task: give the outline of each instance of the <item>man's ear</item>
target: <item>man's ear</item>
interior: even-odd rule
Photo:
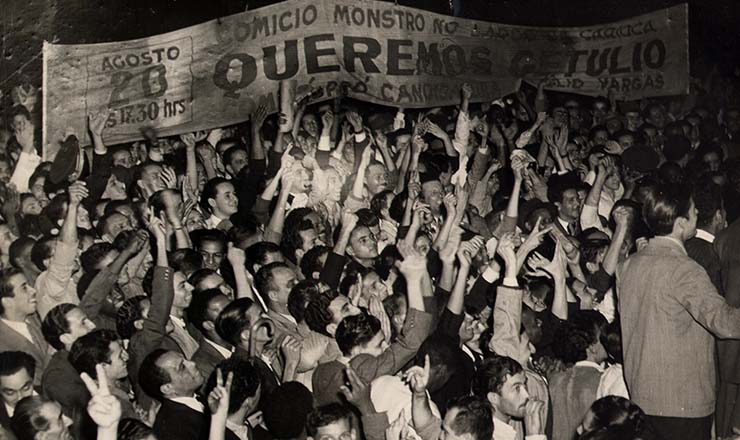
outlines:
[[[276,302],[278,301],[278,296],[276,291],[270,290],[269,292],[268,290],[268,295],[267,295],[271,302]]]
[[[139,319],[134,322],[134,327],[138,330],[142,330],[143,328],[144,319]]]
[[[210,332],[215,330],[215,326],[213,322],[207,320],[202,323],[204,330],[205,330]]]
[[[165,396],[171,395],[174,391],[173,387],[171,383],[167,383],[160,386],[160,392]]]
[[[316,271],[313,271],[311,275],[313,280],[319,280],[320,278],[320,272]]]
[[[499,406],[501,397],[498,393],[494,392],[489,392],[486,396],[486,397],[488,401],[491,405],[494,408]]]
[[[354,251],[351,245],[348,244],[345,251],[348,256],[354,257]]]
[[[296,249],[295,252],[296,261],[298,261],[302,260],[303,257],[305,253],[306,252],[301,249]]]
[[[212,198],[207,199],[207,201],[208,205],[212,208],[211,209],[215,208],[216,204],[216,201]]]
[[[250,334],[250,329],[244,329],[240,334],[240,341],[243,342],[249,343],[251,332]]]
[[[224,166],[226,170],[229,174],[234,175],[233,168],[234,167],[230,167],[232,166],[228,164]]]
[[[337,328],[337,324],[333,323],[331,323],[326,326],[326,331],[331,335],[335,335],[336,330]]]

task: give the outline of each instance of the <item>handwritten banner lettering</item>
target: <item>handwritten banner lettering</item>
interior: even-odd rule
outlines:
[[[243,122],[264,102],[272,112],[277,110],[279,82],[293,79],[301,87],[322,87],[317,100],[329,99],[343,91],[351,97],[373,103],[413,108],[457,104],[462,83],[471,83],[477,101],[491,101],[516,90],[521,79],[536,83],[545,78],[548,89],[597,96],[613,91],[625,99],[682,94],[688,91],[688,14],[686,4],[616,23],[576,28],[534,28],[462,19],[376,1],[322,0],[308,1],[294,0],[226,17],[158,36],[131,41],[85,45],[44,45],[44,155],[47,160],[54,157],[59,142],[70,129],[86,141],[86,115],[105,107],[112,108],[103,140],[112,144],[142,139],[141,128],[150,126],[163,136]]]

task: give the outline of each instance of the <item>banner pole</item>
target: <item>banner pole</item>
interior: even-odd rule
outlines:
[[[42,52],[43,52],[42,59],[42,160],[45,161],[48,159],[47,154],[47,103],[47,59],[48,41],[44,40]]]

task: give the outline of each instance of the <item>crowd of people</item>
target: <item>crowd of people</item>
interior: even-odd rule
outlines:
[[[543,82],[492,102],[479,103],[468,84],[461,87],[459,105],[415,110],[375,106],[341,97],[317,104],[300,97],[275,114],[260,106],[244,124],[166,138],[146,129],[147,140],[106,146],[107,108],[88,116],[89,133],[70,134],[51,163],[41,161],[39,91],[22,84],[6,96],[0,167],[0,420],[3,438],[22,440],[88,439],[333,440],[685,439],[734,438],[740,425],[740,136],[740,109],[696,82],[689,96],[626,102],[612,96],[591,98],[547,92]]]

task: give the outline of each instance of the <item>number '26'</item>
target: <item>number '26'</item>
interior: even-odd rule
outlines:
[[[165,65],[159,64],[148,68],[141,73],[142,89],[146,98],[156,98],[165,94],[168,88],[168,83],[166,77],[167,70]],[[111,77],[111,84],[113,88],[110,98],[109,106],[114,107],[128,104],[131,100],[123,94],[131,81],[136,75],[127,71],[116,71]]]

